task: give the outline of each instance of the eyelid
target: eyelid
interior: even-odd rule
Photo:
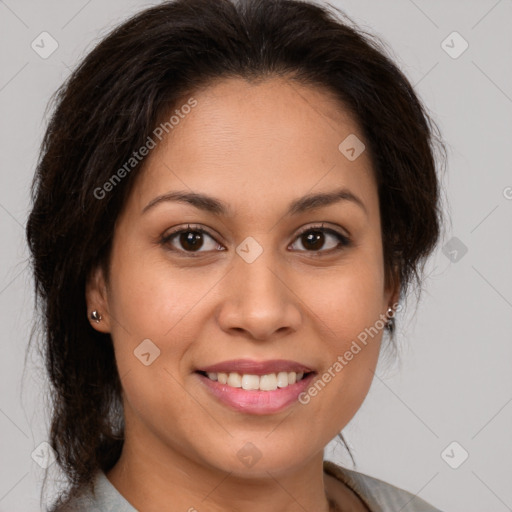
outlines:
[[[329,227],[328,223],[324,222],[320,222],[322,223],[311,225],[307,225],[299,229],[295,237],[296,238],[306,232],[310,231],[319,230],[338,235],[342,237],[348,241],[351,239],[351,236],[345,228],[345,234],[339,232],[340,227],[334,228]]]
[[[301,250],[296,252],[304,254],[305,253],[314,258],[328,257],[334,253],[338,253],[343,250],[353,245],[352,237],[350,235],[340,232],[340,227],[334,228],[328,227],[325,222],[314,225],[307,225],[301,228],[294,238],[290,245],[293,245],[304,233],[318,231],[334,237],[338,239],[338,245],[335,247],[327,250],[309,251]]]
[[[160,244],[165,245],[169,243],[173,237],[181,233],[189,231],[197,232],[202,233],[207,235],[218,244],[221,245],[217,240],[217,236],[206,229],[201,225],[187,223],[186,225],[174,228],[167,232],[164,232],[160,239]],[[174,249],[173,252],[180,252],[185,253],[189,255],[194,255],[194,252],[190,251],[183,251],[178,249]],[[199,251],[195,254],[200,254],[209,251]]]
[[[167,231],[161,236],[162,240],[166,240],[175,235],[182,232],[187,231],[191,231],[205,233],[211,237],[215,239],[216,235],[215,235],[201,225],[187,223],[186,225],[176,227],[171,229],[171,231]]]

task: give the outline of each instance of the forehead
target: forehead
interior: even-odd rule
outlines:
[[[264,206],[275,203],[289,203],[292,198],[313,192],[346,186],[368,202],[376,201],[376,189],[369,153],[364,147],[364,137],[357,123],[334,96],[324,89],[276,78],[254,83],[234,78],[220,81],[184,98],[169,114],[169,119],[174,115],[172,126],[166,125],[169,132],[161,141],[155,137],[156,146],[149,154],[133,195],[138,209],[142,209],[153,197],[168,191],[188,189],[221,198],[235,210],[250,201]],[[346,153],[347,145],[355,147],[357,159],[349,158],[355,153]],[[193,108],[181,108],[189,104],[195,104]]]

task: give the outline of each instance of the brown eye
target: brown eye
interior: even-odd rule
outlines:
[[[162,245],[167,247],[174,252],[191,253],[202,253],[217,249],[221,247],[208,232],[201,228],[196,228],[189,226],[186,228],[178,229],[164,236],[161,241]]]
[[[325,242],[325,233],[318,231],[311,231],[301,236],[302,241],[305,248],[309,250],[318,250],[322,248]]]
[[[349,239],[345,236],[331,229],[320,227],[311,227],[304,230],[298,235],[297,240],[300,240],[305,251],[314,252],[328,252],[332,250],[340,249],[350,244]],[[331,242],[327,248],[322,251],[321,250],[329,240],[334,240],[334,244]]]

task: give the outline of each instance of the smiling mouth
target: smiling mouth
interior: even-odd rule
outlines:
[[[246,374],[241,374],[237,372],[215,372],[197,371],[196,373],[208,378],[209,380],[235,388],[239,388],[249,391],[273,391],[279,389],[286,388],[301,381],[309,375],[317,372],[312,371],[308,372],[284,372],[270,373],[262,375]]]

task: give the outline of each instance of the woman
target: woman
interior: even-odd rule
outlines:
[[[395,313],[438,239],[440,216],[434,145],[437,131],[407,80],[374,41],[324,7],[297,1],[178,0],[145,10],[116,29],[89,54],[59,92],[38,165],[27,233],[45,328],[46,356],[54,403],[50,436],[57,460],[72,485],[50,510],[289,511],[435,511],[428,503],[392,485],[323,460],[323,448],[353,418],[369,390],[383,338],[392,340]]]

